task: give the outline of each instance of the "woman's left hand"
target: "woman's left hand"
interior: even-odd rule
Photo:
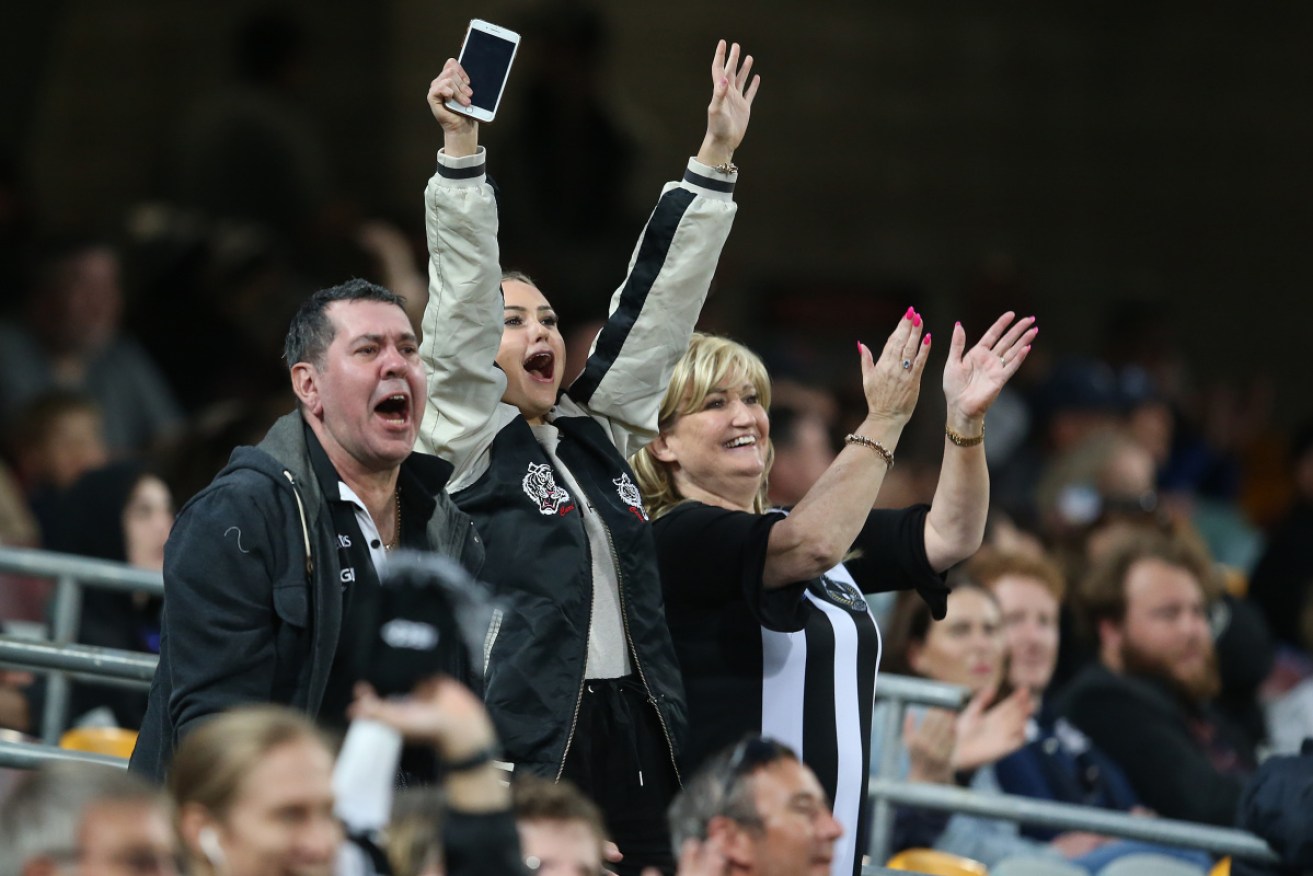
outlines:
[[[950,419],[956,414],[959,419],[974,420],[982,418],[1002,389],[1028,355],[1032,343],[1038,332],[1035,318],[1031,316],[1016,320],[1015,314],[1010,311],[1001,316],[972,348],[966,350],[966,334],[960,322],[955,325],[943,379],[943,386]]]

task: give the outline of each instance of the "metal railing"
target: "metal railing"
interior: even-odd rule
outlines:
[[[918,783],[896,779],[902,748],[902,728],[907,705],[921,705],[960,710],[967,700],[966,688],[916,678],[881,674],[877,681],[877,695],[887,703],[878,732],[883,743],[878,756],[877,774],[868,781],[868,791],[873,801],[873,819],[870,852],[872,861],[885,861],[889,856],[894,804],[1032,824],[1057,830],[1079,830],[1167,845],[1199,849],[1216,854],[1262,861],[1279,860],[1265,841],[1250,832],[1158,817],[1146,818],[1101,808],[1044,801],[1013,795],[986,793],[952,786]]]
[[[50,606],[50,642],[25,640],[34,645],[57,646],[43,656],[48,661],[60,662],[64,647],[73,645],[80,621],[83,588],[88,586],[130,592],[141,591],[156,595],[163,595],[162,576],[119,563],[32,549],[0,547],[0,572],[55,580],[55,589]],[[83,679],[95,681],[104,676],[123,678],[112,671],[99,672],[101,667],[94,660],[76,665],[25,663],[19,665],[41,669],[49,674],[45,701],[40,723],[40,737],[47,745],[55,745],[68,716],[70,670],[81,671]],[[122,665],[122,659],[102,654],[105,668]],[[4,637],[8,646],[13,649],[14,637]],[[26,656],[44,659],[36,651]]]
[[[1159,818],[1144,818],[1092,807],[1056,803],[1009,795],[986,794],[962,788],[895,780],[902,748],[902,726],[908,704],[960,710],[968,699],[965,688],[911,677],[881,674],[876,685],[879,697],[890,705],[883,713],[876,775],[868,781],[868,792],[873,799],[872,860],[879,862],[888,859],[894,805],[908,805],[1033,824],[1060,830],[1081,830],[1196,849],[1241,858],[1275,862],[1278,858],[1258,836],[1241,831]],[[67,714],[69,678],[135,686],[150,685],[158,658],[154,655],[74,644],[81,607],[81,590],[85,586],[163,594],[162,576],[115,563],[35,550],[0,547],[0,570],[57,581],[51,609],[51,640],[45,641],[0,635],[0,664],[35,669],[51,674],[42,722],[43,745],[0,741],[0,766],[32,768],[52,759],[72,759],[123,766],[123,759],[63,750],[55,746]]]

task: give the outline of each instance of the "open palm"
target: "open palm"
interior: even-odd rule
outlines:
[[[966,349],[966,332],[959,322],[955,325],[943,379],[943,387],[948,408],[967,418],[978,418],[984,415],[1002,389],[1028,355],[1031,344],[1038,332],[1033,316],[1017,320],[1013,312],[1009,311],[998,318],[975,346]]]

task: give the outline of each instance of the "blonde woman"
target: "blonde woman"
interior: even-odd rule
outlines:
[[[724,338],[696,334],[661,402],[658,439],[632,459],[654,528],[668,620],[684,676],[691,731],[683,757],[687,769],[751,731],[768,735],[796,748],[824,785],[846,834],[837,845],[831,872],[845,876],[860,870],[871,713],[881,639],[862,593],[917,588],[942,618],[947,591],[941,574],[976,551],[981,542],[988,504],[988,479],[982,442],[985,412],[1024,359],[1037,332],[1033,319],[1004,314],[971,349],[960,324],[954,329],[943,380],[948,412],[943,467],[932,505],[893,511],[871,509],[916,401],[931,343],[920,316],[910,307],[877,357],[858,344],[868,414],[824,475],[789,514],[766,512],[765,498],[770,459],[769,378],[760,360],[750,350]],[[862,556],[845,565],[840,560],[857,546]]]

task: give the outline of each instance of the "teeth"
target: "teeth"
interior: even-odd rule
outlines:
[[[725,443],[725,446],[729,448],[736,448],[742,446],[753,445],[757,442],[754,436],[742,436]]]

